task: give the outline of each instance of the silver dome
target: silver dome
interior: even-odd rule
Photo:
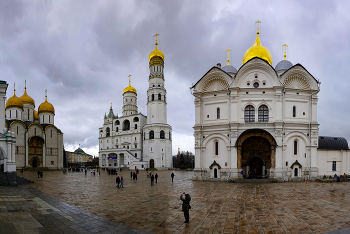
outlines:
[[[293,65],[290,61],[286,60],[283,60],[281,61],[276,65],[275,70],[278,71],[282,70],[286,70],[292,67]]]
[[[228,73],[235,73],[236,74],[237,73],[237,69],[231,65],[226,65],[228,66],[225,66],[221,69]]]

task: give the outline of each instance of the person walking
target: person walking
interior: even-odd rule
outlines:
[[[101,173],[100,168],[98,172],[100,176]]]
[[[154,183],[154,175],[152,175],[151,178],[151,185],[155,184]]]
[[[155,179],[157,184],[157,182],[158,176],[156,172]]]
[[[191,198],[191,196],[190,195],[185,193],[186,192],[183,192],[180,197],[180,200],[184,201],[183,202],[182,206],[182,210],[184,213],[185,220],[184,223],[188,223],[189,221],[189,211],[191,208],[190,204]]]
[[[43,178],[43,171],[40,171],[40,177]]]
[[[133,177],[133,172],[131,170],[130,174],[131,180]]]
[[[117,186],[115,187],[119,188],[120,180],[119,176],[117,176],[116,179]]]
[[[174,176],[175,176],[173,172],[171,175],[172,181],[173,183]]]
[[[121,175],[120,184],[121,182],[121,186],[123,189],[124,180],[122,176]]]
[[[40,178],[40,170],[37,171],[38,178]]]

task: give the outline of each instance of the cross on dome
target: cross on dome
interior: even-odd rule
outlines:
[[[228,54],[227,65],[229,65],[229,60],[230,62],[229,58],[229,52],[232,50],[228,49],[225,51],[228,52]]]
[[[261,23],[261,21],[257,20],[259,21],[254,22],[258,24],[257,30],[259,31],[259,23]]]
[[[281,45],[285,47],[284,54],[284,60],[286,60],[286,48],[289,46],[287,44],[283,44],[285,45]]]

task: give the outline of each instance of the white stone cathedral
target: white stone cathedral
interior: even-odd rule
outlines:
[[[108,115],[105,114],[103,127],[99,128],[99,166],[103,168],[117,168],[144,169],[148,168],[167,169],[172,167],[172,128],[167,122],[167,113],[166,90],[164,84],[164,54],[157,47],[158,43],[156,37],[156,49],[149,54],[149,67],[150,71],[149,80],[149,86],[147,92],[147,117],[138,111],[137,100],[137,90],[131,86],[129,75],[129,86],[124,89],[123,96],[123,115],[119,117],[114,115],[112,105]]]
[[[242,65],[238,70],[227,62],[227,66],[222,67],[218,64],[210,69],[192,88],[192,93],[195,99],[195,123],[194,127],[195,147],[195,161],[194,180],[233,180],[239,178],[263,178],[268,177],[283,180],[302,180],[313,179],[327,175],[350,173],[350,154],[347,141],[341,137],[333,137],[319,136],[319,124],[317,120],[317,112],[318,94],[320,90],[320,82],[307,70],[300,64],[293,65],[290,61],[286,60],[286,52],[283,60],[273,67],[271,54],[260,42],[258,29],[255,44],[245,52]]]

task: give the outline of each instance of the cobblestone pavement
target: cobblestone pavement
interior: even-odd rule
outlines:
[[[118,189],[115,183],[116,175],[107,175],[106,171],[101,171],[101,175],[94,175],[77,172],[64,174],[59,171],[44,172],[43,179],[36,178],[36,172],[25,171],[23,176],[36,182],[30,186],[71,205],[71,209],[80,208],[99,217],[134,228],[153,233],[323,233],[338,230],[350,226],[350,183],[293,182],[268,184],[243,184],[220,182],[191,181],[192,172],[186,172],[174,171],[175,175],[173,184],[170,177],[171,171],[156,171],[159,175],[158,182],[151,186],[150,180],[146,175],[146,171],[141,171],[136,182],[130,178],[130,171],[124,171],[118,174],[123,176],[125,181],[124,188]],[[179,197],[183,191],[191,194],[190,224],[185,224]]]

